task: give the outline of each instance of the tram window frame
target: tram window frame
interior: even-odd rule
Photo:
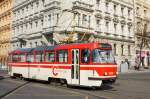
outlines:
[[[35,62],[40,62],[38,63],[44,62],[44,52],[36,52],[35,57]],[[39,55],[39,58],[36,57]]]
[[[85,49],[81,49],[81,63],[86,64],[90,63],[90,54],[91,56],[90,52],[91,53],[90,49],[86,48]],[[84,50],[88,50],[88,55],[85,56],[83,53]],[[84,51],[84,53],[85,53],[85,52]]]
[[[17,54],[12,54],[12,62],[19,62],[18,59],[19,59],[19,55]]]
[[[19,60],[20,58],[19,62],[26,62],[26,55],[24,53],[19,55]],[[22,58],[22,56],[23,56],[23,57]]]
[[[60,50],[56,51],[56,61],[60,63],[68,63],[68,50]],[[60,52],[63,53],[62,57],[59,56]],[[66,58],[66,56],[67,56],[67,57]]]
[[[49,52],[46,52],[45,58],[45,62],[51,62],[51,63],[55,62],[55,52],[53,51]],[[53,57],[50,56],[50,53],[52,55],[53,53]]]
[[[26,62],[34,62],[34,54],[32,53],[28,53],[26,56]]]

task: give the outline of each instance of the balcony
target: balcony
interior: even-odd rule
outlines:
[[[53,1],[45,5],[45,10],[49,10],[58,9],[62,8],[60,6],[61,3],[58,1]]]
[[[75,1],[74,3],[73,1],[73,10],[78,9],[90,12],[91,12],[95,11],[93,9],[93,5],[89,4],[79,1]]]

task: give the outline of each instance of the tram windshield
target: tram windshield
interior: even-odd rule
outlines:
[[[115,63],[115,60],[111,50],[106,50],[94,49],[92,52],[92,59],[93,63]]]

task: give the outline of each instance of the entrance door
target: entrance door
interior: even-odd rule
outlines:
[[[72,52],[72,65],[71,74],[72,84],[79,84],[80,82],[79,78],[80,80],[80,72],[79,59],[79,49],[73,49]]]

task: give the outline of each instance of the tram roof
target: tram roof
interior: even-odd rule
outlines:
[[[25,53],[31,53],[29,52],[33,51],[34,48],[20,48],[18,49],[17,49],[11,52],[11,54],[23,53],[27,52]]]

